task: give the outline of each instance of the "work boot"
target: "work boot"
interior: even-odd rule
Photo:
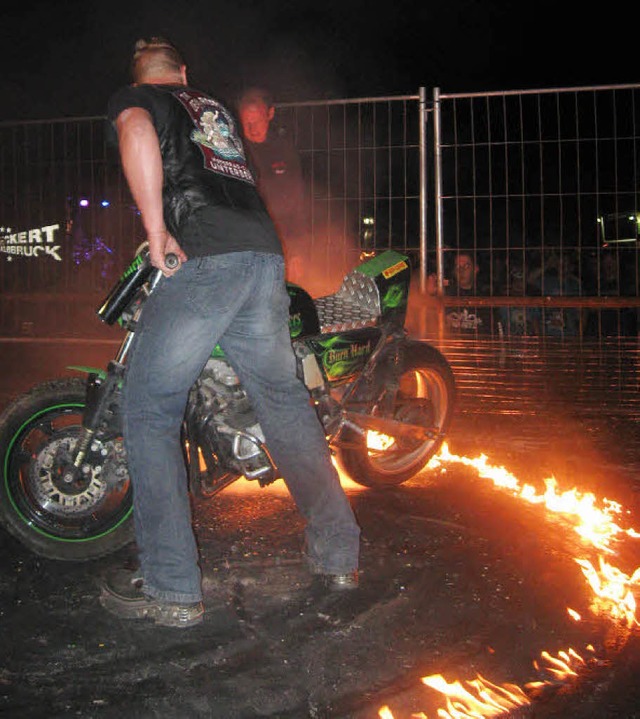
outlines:
[[[341,573],[331,573],[326,571],[312,554],[309,549],[308,541],[305,538],[305,543],[302,551],[302,555],[313,577],[313,588],[333,592],[357,589],[359,582],[359,574],[357,569],[349,572]]]
[[[329,591],[336,592],[352,590],[358,588],[358,571],[353,571],[353,572],[341,574],[320,574],[316,575],[317,581],[319,581],[320,585]]]
[[[125,570],[121,570],[112,577],[103,581],[101,585],[101,594],[99,600],[102,607],[115,616],[124,619],[151,619],[156,624],[161,626],[179,628],[187,628],[203,622],[204,607],[202,602],[190,603],[173,603],[151,597],[144,593],[143,580],[139,574]]]

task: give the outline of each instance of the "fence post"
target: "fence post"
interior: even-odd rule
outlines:
[[[426,291],[427,247],[427,171],[427,120],[428,116],[427,111],[426,87],[419,87],[419,141],[420,185],[420,197],[419,201],[420,213],[420,269],[419,273],[421,294]]]
[[[437,279],[437,288],[438,296],[442,296],[443,292],[444,268],[443,241],[443,218],[442,195],[442,168],[441,143],[440,89],[436,87],[433,91],[434,137],[434,177],[435,189],[434,191],[435,199],[436,255]]]

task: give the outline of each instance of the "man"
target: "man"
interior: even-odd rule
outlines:
[[[134,497],[134,516],[142,583],[128,583],[121,575],[102,587],[101,604],[109,611],[124,618],[149,618],[164,626],[187,627],[202,621],[204,611],[196,543],[191,523],[186,474],[180,442],[180,429],[188,393],[218,341],[249,393],[273,458],[306,522],[306,553],[312,570],[327,589],[355,588],[357,581],[359,529],[333,466],[323,429],[298,378],[288,328],[288,299],[283,278],[283,256],[277,234],[256,189],[233,118],[223,105],[187,84],[185,65],[176,49],[163,39],[137,42],[132,67],[134,84],[117,92],[110,100],[108,115],[117,132],[122,166],[147,234],[151,263],[165,275],[145,305],[129,355],[123,390],[123,427]],[[179,267],[170,270],[164,265],[167,253],[178,255]]]
[[[274,126],[275,108],[268,92],[260,88],[251,88],[242,95],[238,104],[238,114],[242,127],[249,164],[255,177],[258,189],[265,203],[283,243],[287,267],[287,278],[294,282],[301,282],[303,275],[303,264],[306,254],[304,247],[307,237],[304,212],[304,185],[299,155],[295,146],[283,128]]]
[[[479,266],[475,260],[472,251],[460,250],[454,258],[452,281],[445,285],[444,292],[446,296],[459,297],[464,297],[488,295],[489,291],[479,279]],[[447,328],[456,333],[487,333],[492,331],[491,322],[491,310],[487,307],[472,307],[467,305],[458,307],[447,306],[445,318]],[[435,274],[428,277],[427,290],[429,294],[435,295],[437,290]]]

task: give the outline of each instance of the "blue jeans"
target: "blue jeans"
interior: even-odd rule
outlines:
[[[162,279],[145,305],[128,358],[123,394],[124,436],[134,497],[134,523],[145,592],[157,599],[181,603],[201,601],[202,596],[198,554],[192,526],[186,472],[180,437],[182,420],[190,388],[200,374],[215,345],[219,343],[247,391],[260,423],[271,455],[305,521],[306,551],[316,571],[340,575],[357,569],[360,531],[333,465],[323,429],[303,383],[298,379],[288,326],[289,299],[284,282],[284,264],[281,256],[251,252],[239,252],[188,260],[174,276]]]

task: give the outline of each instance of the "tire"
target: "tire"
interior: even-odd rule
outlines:
[[[400,374],[399,389],[392,398],[384,397],[387,393],[388,366],[383,359],[379,364],[379,373],[374,382],[378,395],[373,404],[378,407],[383,400],[392,401],[392,410],[386,416],[403,423],[433,430],[433,436],[427,439],[414,437],[392,438],[391,445],[377,449],[367,446],[367,438],[352,430],[345,432],[345,446],[338,449],[338,458],[343,468],[354,481],[366,487],[374,488],[401,484],[420,472],[441,446],[453,416],[455,397],[455,382],[450,366],[441,353],[431,346],[417,342],[407,342],[404,347],[403,365]]]
[[[133,540],[132,494],[121,437],[107,438],[96,435],[82,465],[82,471],[71,477],[69,457],[80,434],[85,400],[85,382],[80,378],[68,378],[40,384],[13,402],[0,416],[0,523],[27,548],[38,555],[53,559],[73,561],[90,560],[112,553]]]

